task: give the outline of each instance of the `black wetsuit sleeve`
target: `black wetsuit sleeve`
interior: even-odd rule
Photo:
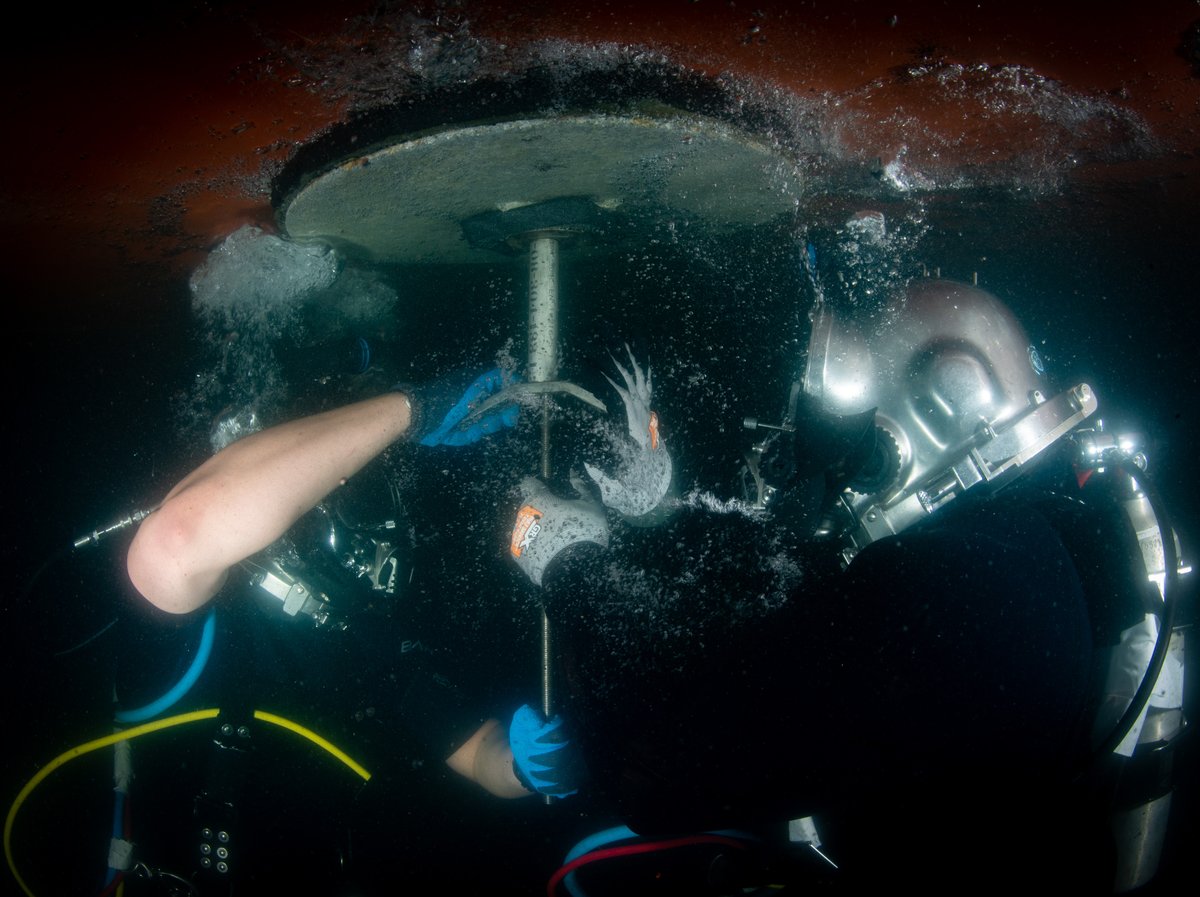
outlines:
[[[642,543],[568,559],[549,582],[575,715],[595,777],[634,818],[650,828],[669,827],[682,818],[722,823],[724,808],[799,815],[895,780],[958,782],[982,768],[997,782],[1003,768],[1057,767],[1072,751],[1086,695],[1091,646],[1082,591],[1066,551],[1038,514],[982,509],[954,515],[871,546],[844,573],[811,564],[769,526],[710,517],[640,536]]]
[[[398,709],[402,722],[431,757],[442,759],[448,758],[478,730],[486,718],[464,692],[448,678],[422,662],[412,672],[400,698]]]
[[[356,619],[344,633],[308,631],[309,659],[319,652],[334,652],[318,665],[338,683],[353,683],[352,691],[363,708],[371,708],[375,720],[395,738],[410,745],[423,757],[436,762],[448,758],[475,733],[487,717],[474,693],[457,682],[455,656],[446,646],[437,646],[418,636],[422,630],[411,621],[381,617]]]

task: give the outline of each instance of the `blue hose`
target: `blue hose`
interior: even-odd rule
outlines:
[[[133,710],[118,710],[115,715],[116,722],[124,724],[143,722],[156,716],[170,708],[192,688],[202,673],[210,656],[215,636],[215,609],[212,609],[205,623],[198,651],[189,668],[177,683],[168,691],[155,701]]]
[[[615,841],[640,837],[626,826],[617,826],[591,835],[578,842],[568,853],[564,859],[562,865],[566,865],[579,857],[600,847]]]
[[[598,832],[579,841],[568,853],[564,859],[562,865],[566,865],[574,860],[603,846],[617,841],[640,837],[626,826],[618,826]],[[585,897],[584,892],[576,885],[575,874],[572,870],[563,880],[563,884],[573,897]]]

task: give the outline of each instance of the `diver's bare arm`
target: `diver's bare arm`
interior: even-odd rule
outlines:
[[[278,539],[306,512],[408,430],[411,417],[409,401],[403,394],[394,392],[254,433],[228,446],[182,480],[169,493],[161,506],[140,525],[126,559],[132,585],[151,603],[170,613],[187,613],[202,606],[217,593],[232,566]]]
[[[513,770],[513,755],[504,726],[497,719],[489,719],[461,746],[445,762],[453,770],[478,784],[491,794],[503,798],[525,797],[533,794],[520,784]]]

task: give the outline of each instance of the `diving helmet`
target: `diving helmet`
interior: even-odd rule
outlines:
[[[976,287],[945,280],[914,281],[905,295],[882,311],[863,333],[863,324],[838,317],[827,305],[819,310],[813,323],[802,389],[823,412],[843,416],[876,409],[876,424],[889,456],[885,468],[890,481],[878,483],[874,492],[916,481],[952,462],[950,457],[984,425],[1001,426],[1048,392],[1041,358],[1012,312],[996,297]]]
[[[873,540],[900,532],[966,491],[1030,460],[1096,410],[1096,399],[1087,384],[1079,384],[1050,399],[1042,359],[1018,320],[1002,301],[978,287],[946,280],[917,280],[899,297],[870,320],[850,320],[823,304],[816,312],[802,379],[793,388],[781,431],[804,429],[800,403],[829,419],[852,420],[874,411],[874,435],[854,472],[838,485],[837,520],[821,534],[842,537],[845,563]]]

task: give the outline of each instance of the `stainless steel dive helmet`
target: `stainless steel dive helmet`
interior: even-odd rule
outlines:
[[[847,321],[825,305],[816,312],[802,383],[793,387],[788,416],[795,416],[800,391],[816,411],[841,418],[875,410],[876,437],[873,457],[860,475],[853,477],[838,499],[845,517],[843,558],[847,562],[868,543],[905,529],[976,484],[989,481],[1035,456],[1096,410],[1096,400],[1087,384],[1080,384],[1048,400],[1042,360],[1020,323],[1000,300],[977,287],[944,280],[921,280],[870,322]],[[803,420],[784,420],[785,429],[806,427]]]
[[[826,306],[816,314],[802,387],[822,411],[843,416],[876,409],[876,424],[895,443],[897,483],[910,483],[946,466],[954,452],[986,422],[996,427],[1016,416],[1046,391],[1042,362],[1018,320],[996,297],[976,287],[943,280],[914,282],[901,300],[883,311],[866,334],[855,323],[840,319]]]

